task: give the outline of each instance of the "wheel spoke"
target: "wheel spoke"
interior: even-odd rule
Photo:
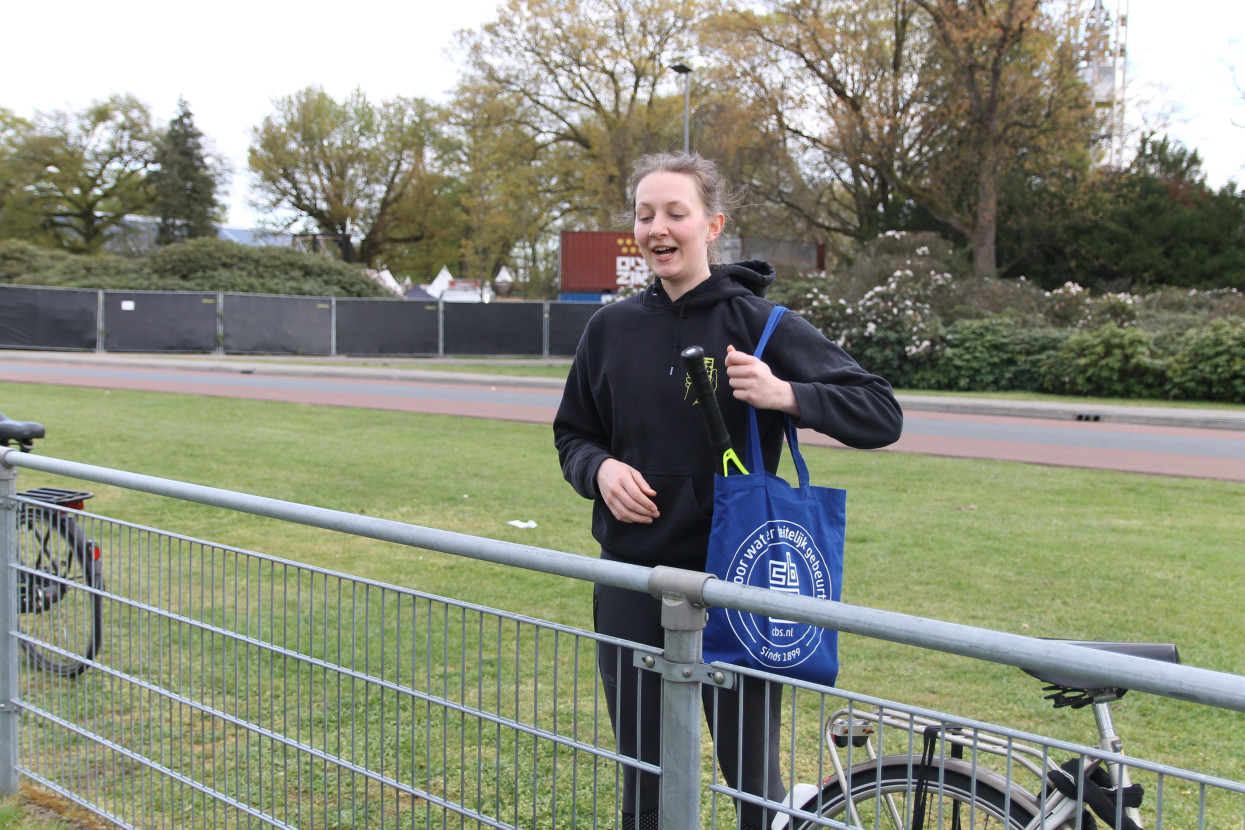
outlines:
[[[915,764],[905,756],[892,756],[858,765],[849,771],[850,804],[839,781],[831,781],[816,798],[806,804],[803,809],[854,827],[905,830],[948,828],[979,830],[1021,830],[1037,815],[1037,806],[1032,796],[1015,786],[1010,787],[1002,777],[981,768],[975,768],[961,761],[946,761],[941,768]],[[915,826],[917,782],[923,779],[928,782],[923,798],[923,820]],[[809,830],[818,825],[807,823],[802,828]]]

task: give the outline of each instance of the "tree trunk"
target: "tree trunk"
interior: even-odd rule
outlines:
[[[998,167],[995,160],[996,154],[995,144],[991,143],[980,151],[978,167],[978,199],[972,236],[974,271],[977,276],[993,276],[997,270],[996,240],[998,205]]]
[[[360,261],[358,254],[349,234],[343,230],[338,232],[338,243],[341,256],[343,261],[349,263],[356,263]]]

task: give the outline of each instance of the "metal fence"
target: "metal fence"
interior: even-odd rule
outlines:
[[[115,291],[0,285],[0,348],[168,353],[291,354],[351,356],[415,355],[467,355],[572,356],[588,320],[601,304],[540,301],[505,301],[489,303],[455,303],[396,299],[314,297],[211,292]]]
[[[663,828],[735,827],[737,802],[767,806],[777,826],[1089,827],[1078,817],[1095,807],[1119,813],[1105,825],[1123,827],[1129,789],[1093,786],[1085,759],[1105,759],[1116,778],[1124,768],[1146,792],[1140,813],[1149,828],[1245,826],[1245,785],[1124,755],[1112,740],[1095,747],[1054,740],[850,692],[771,678],[763,694],[782,694],[782,776],[798,798],[772,792],[744,793],[727,785],[712,762],[713,723],[702,735],[701,691],[752,673],[700,663],[700,603],[762,611],[855,633],[1245,711],[1245,678],[847,605],[798,600],[670,569],[653,570],[0,449],[0,554],[4,556],[0,649],[0,791],[13,793],[22,778],[57,792],[121,826],[140,828],[290,827],[311,828],[589,828],[622,826],[622,769],[630,767],[660,776]],[[667,643],[662,650],[613,641],[662,674],[660,764],[617,752],[595,666],[601,638],[589,632],[86,512],[48,506],[16,495],[19,466],[406,545],[653,593],[667,605]],[[1072,781],[1071,796],[1061,796],[1051,777],[1063,765]],[[78,569],[48,568],[83,549],[89,561]],[[657,741],[655,724],[642,730],[642,740]]]

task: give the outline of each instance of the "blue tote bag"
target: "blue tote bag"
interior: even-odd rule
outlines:
[[[716,475],[713,517],[706,569],[720,579],[783,593],[838,601],[841,597],[846,495],[844,490],[809,485],[808,469],[799,450],[794,423],[786,417],[786,437],[798,476],[798,488],[764,468],[754,408],[748,410],[746,474]],[[837,632],[790,620],[713,606],[703,637],[704,658],[768,671],[812,682],[833,686],[838,673]],[[759,358],[785,307],[774,308],[755,353]]]

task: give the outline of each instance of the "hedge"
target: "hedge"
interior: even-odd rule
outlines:
[[[1025,327],[1012,318],[995,317],[957,321],[949,326],[943,339],[921,358],[919,367],[911,372],[914,388],[959,391],[1028,391],[1094,397],[1134,399],[1178,399],[1245,403],[1245,319],[1234,317],[1215,319],[1185,332],[1178,338],[1165,338],[1136,326],[1121,326],[1113,322],[1091,329]],[[1161,345],[1165,340],[1174,343],[1168,352]]]
[[[142,257],[130,258],[107,254],[80,255],[39,247],[20,240],[0,240],[0,282],[14,284],[116,290],[214,291],[315,296],[359,297],[392,296],[364,274],[361,268],[322,255],[302,253],[288,248],[247,246],[212,238],[190,240],[156,248]]]
[[[1245,318],[1225,318],[1212,321],[1205,326],[1188,331],[1179,342],[1176,350],[1167,363],[1167,388],[1170,398],[1220,401],[1245,402]]]

